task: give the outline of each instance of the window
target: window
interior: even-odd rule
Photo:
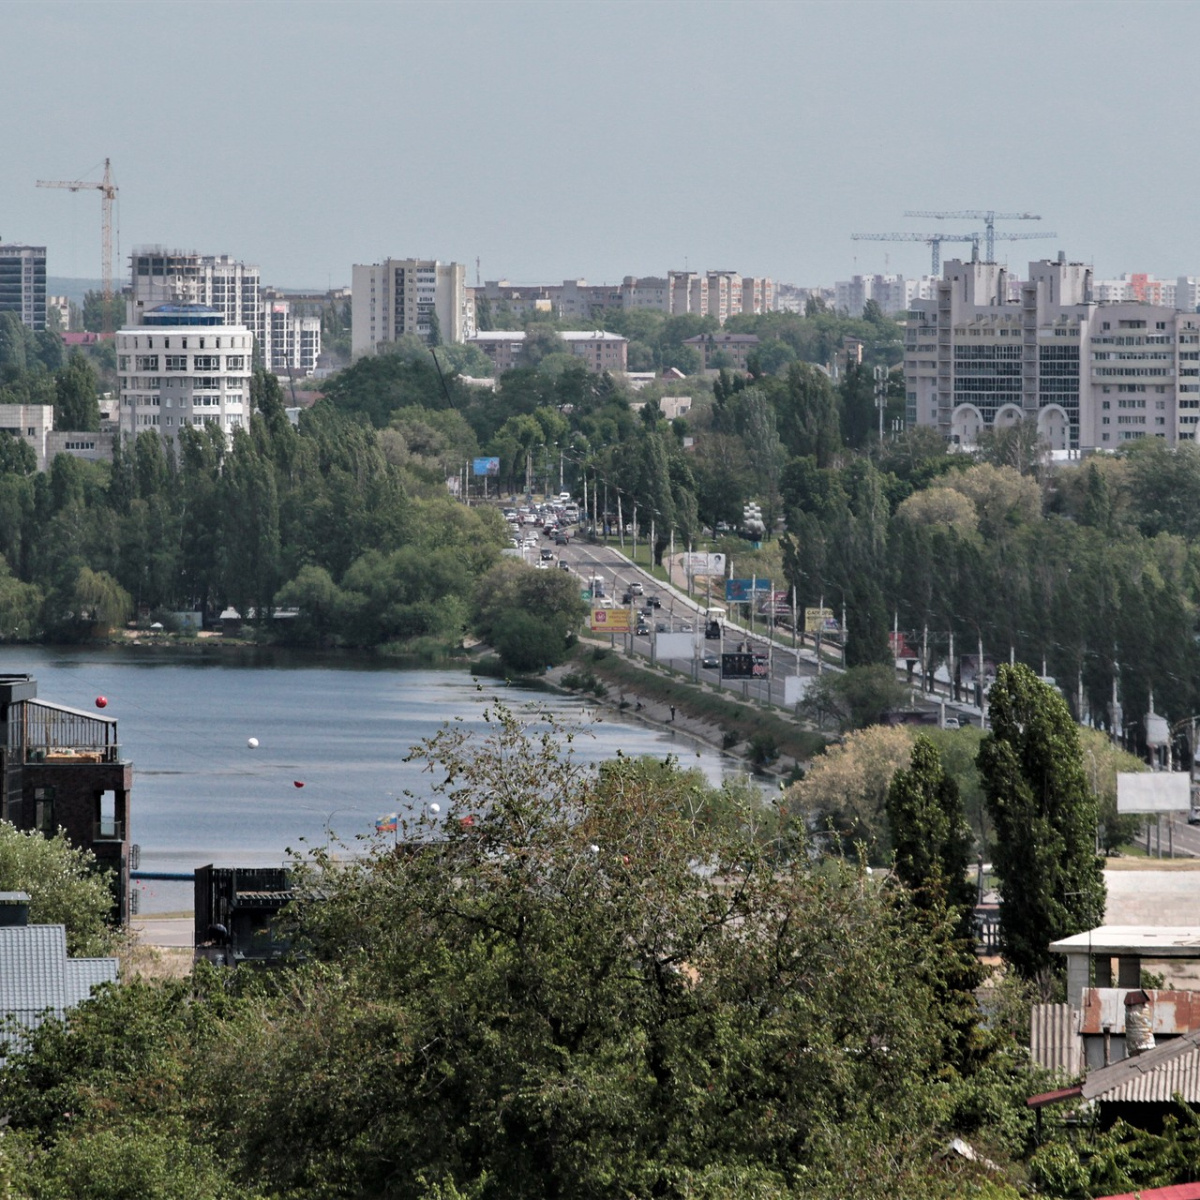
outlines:
[[[35,815],[35,822],[37,830],[47,836],[52,836],[58,831],[55,823],[54,804],[57,790],[53,787],[35,788],[34,795],[36,808]]]
[[[220,361],[218,356],[203,355],[196,355],[194,359],[193,369],[199,371],[211,371],[220,370]]]
[[[144,371],[155,372],[159,370],[159,357],[156,355],[149,355],[145,356],[137,356],[136,360],[135,369],[140,372]]]
[[[165,368],[168,371],[187,371],[187,355],[166,355]]]

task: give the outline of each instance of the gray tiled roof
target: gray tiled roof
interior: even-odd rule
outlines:
[[[95,984],[117,980],[118,963],[115,958],[68,959],[67,955],[65,929],[63,925],[29,925],[0,928],[0,1018],[13,1017],[21,1024],[30,1027],[36,1026],[47,1011],[58,1016],[89,997]]]
[[[1087,1077],[1082,1088],[1082,1095],[1089,1100],[1113,1101],[1169,1102],[1175,1093],[1181,1094],[1185,1103],[1200,1103],[1200,1030],[1185,1035],[1162,1042],[1154,1049],[1140,1055],[1124,1059],[1110,1066],[1093,1071]]]

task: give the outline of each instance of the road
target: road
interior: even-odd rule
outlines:
[[[719,668],[705,668],[693,658],[671,660],[670,665],[681,672],[691,671],[693,678],[751,699],[784,706],[784,677],[791,675],[815,676],[817,663],[813,651],[802,648],[797,651],[776,641],[770,646],[761,634],[753,636],[739,628],[729,627],[721,643],[703,638],[703,605],[630,563],[619,551],[612,547],[573,540],[567,547],[554,546],[557,557],[567,562],[584,590],[595,576],[603,578],[606,595],[617,607],[631,582],[640,581],[645,595],[634,598],[634,609],[639,609],[652,597],[657,597],[662,606],[646,618],[652,629],[658,621],[668,625],[671,631],[697,631],[702,654],[730,652],[745,644],[746,649],[770,659],[770,679],[721,681]],[[654,657],[652,636],[616,636],[617,647],[652,661]],[[538,548],[552,543],[543,538]]]

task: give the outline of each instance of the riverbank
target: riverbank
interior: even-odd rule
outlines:
[[[580,642],[566,663],[546,673],[545,682],[567,693],[590,697],[627,720],[634,720],[653,728],[681,734],[701,744],[743,761],[755,772],[787,779],[823,750],[827,739],[803,728],[760,703],[744,701],[727,690],[719,691],[662,667],[642,666],[599,643]]]

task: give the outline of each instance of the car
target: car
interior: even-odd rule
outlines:
[[[558,566],[560,569],[570,571],[570,564],[564,559],[560,559],[558,562]]]
[[[956,717],[946,717],[944,723],[943,727],[947,729],[960,729],[960,720]]]
[[[657,595],[651,595],[646,599],[647,606],[652,609],[661,609],[661,601]]]
[[[623,594],[621,599],[621,603],[627,605],[632,603],[633,597],[631,591],[626,590]]]
[[[650,632],[650,625],[644,621],[638,621],[635,631],[638,636],[647,636]]]
[[[634,595],[640,596],[644,594],[644,585],[639,581],[634,580],[629,585],[629,591]]]
[[[719,668],[721,664],[720,656],[710,651],[705,653],[702,658],[702,666],[707,669]]]
[[[661,633],[669,632],[671,630],[668,622],[659,620],[655,624],[655,631]]]
[[[545,548],[540,551],[540,557],[542,561],[552,561],[555,556],[552,550]]]
[[[538,561],[535,565],[535,569],[542,570],[546,570],[550,569],[550,564],[545,561]]]
[[[569,544],[569,539],[567,535],[562,533],[560,533],[555,536],[555,545],[561,546],[565,546]]]

